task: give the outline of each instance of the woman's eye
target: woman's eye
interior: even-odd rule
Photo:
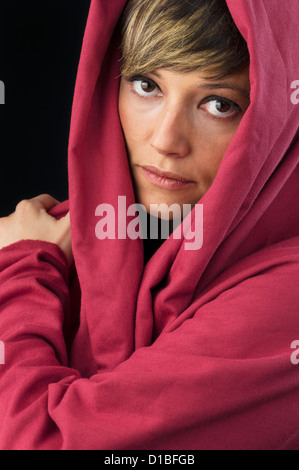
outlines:
[[[138,94],[142,96],[155,96],[159,95],[159,90],[157,86],[152,82],[142,79],[144,80],[138,79],[140,80],[135,80],[133,81],[133,85],[134,91]]]
[[[241,112],[241,108],[235,103],[232,102],[228,100],[217,98],[218,99],[214,98],[208,101],[201,106],[212,115],[219,118],[224,118],[232,116],[237,114]]]

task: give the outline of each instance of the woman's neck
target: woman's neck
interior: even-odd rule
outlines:
[[[147,238],[143,240],[144,246],[144,263],[146,264],[152,257],[165,241],[172,233],[173,229],[173,221],[164,220],[155,217],[147,213],[147,225],[146,229],[147,233]]]

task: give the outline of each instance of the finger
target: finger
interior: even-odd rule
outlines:
[[[32,199],[31,200],[31,201],[39,205],[41,209],[45,209],[47,211],[51,209],[53,207],[59,204],[60,204],[60,202],[48,194],[42,194]]]
[[[68,226],[69,224],[70,226],[70,212],[68,212],[65,216],[59,219],[58,222],[59,222]]]
[[[8,219],[9,215],[8,217],[4,217],[0,218],[0,234],[2,230],[5,229],[7,221],[8,221]]]

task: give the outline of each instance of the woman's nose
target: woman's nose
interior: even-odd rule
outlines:
[[[150,145],[160,154],[180,158],[188,156],[190,152],[190,145],[188,133],[188,125],[186,117],[182,109],[173,109],[162,110],[155,123],[151,137]]]

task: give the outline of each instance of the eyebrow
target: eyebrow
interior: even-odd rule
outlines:
[[[199,87],[206,89],[229,89],[235,91],[249,99],[250,99],[250,92],[246,89],[241,88],[236,85],[230,84],[226,82],[222,82],[220,83],[211,83],[199,85]]]
[[[199,88],[210,89],[229,89],[237,92],[242,95],[248,99],[250,99],[250,93],[251,92],[246,89],[241,88],[236,85],[231,84],[227,82],[214,82],[216,83],[211,83],[203,84],[199,85]],[[161,79],[161,75],[156,71],[152,71],[151,74],[156,76]]]

